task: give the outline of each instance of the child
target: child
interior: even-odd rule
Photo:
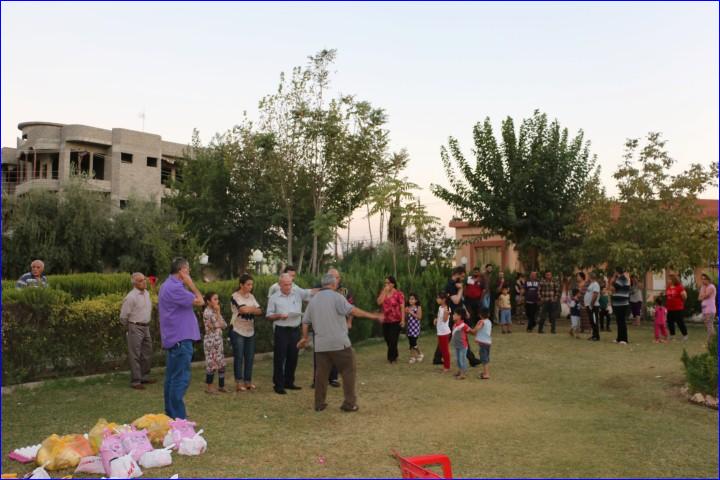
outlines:
[[[422,361],[424,357],[419,348],[417,343],[420,332],[420,321],[422,318],[422,308],[419,304],[418,296],[414,293],[408,295],[408,304],[405,308],[406,325],[411,357],[409,361],[410,364]]]
[[[491,337],[492,331],[492,324],[489,318],[489,313],[487,309],[481,309],[480,314],[480,318],[474,330],[476,333],[475,341],[479,346],[479,353],[480,361],[483,366],[483,372],[479,376],[480,379],[489,379],[490,377],[489,371],[490,353],[490,349],[492,341]]]
[[[205,334],[203,343],[206,362],[206,393],[211,394],[215,394],[219,392],[226,393],[225,384],[225,357],[223,351],[223,338],[222,334],[223,330],[227,325],[221,314],[220,309],[219,298],[217,294],[212,291],[205,295],[206,307],[203,313],[203,317],[205,329]],[[213,384],[215,372],[218,372],[219,388],[216,390]]]
[[[474,330],[469,327],[465,322],[467,317],[467,313],[463,307],[457,307],[453,313],[453,323],[451,338],[451,343],[455,353],[458,366],[458,371],[454,376],[460,380],[465,379],[468,366],[467,357],[468,344],[467,335],[468,332],[474,333]]]
[[[568,305],[570,309],[570,313],[571,327],[569,334],[574,337],[579,339],[579,329],[581,310],[580,289],[574,288],[571,292],[571,297],[568,302]]]
[[[507,286],[503,286],[497,302],[500,317],[501,331],[502,334],[511,333],[512,321],[511,322],[512,316],[511,303],[509,289]]]
[[[610,315],[608,309],[609,301],[609,297],[608,293],[607,288],[603,286],[601,292],[599,299],[599,326],[601,331],[611,332],[610,325]]]
[[[442,292],[437,295],[437,302],[439,306],[437,316],[433,322],[436,327],[438,343],[438,347],[442,355],[443,363],[443,373],[447,373],[450,369],[450,363],[449,340],[451,332],[449,325],[449,309],[447,304],[448,300],[448,295],[446,292]]]
[[[663,304],[663,299],[660,295],[655,298],[654,321],[654,330],[655,338],[654,343],[667,343],[668,339],[667,322],[667,308]],[[663,338],[660,339],[661,334]]]

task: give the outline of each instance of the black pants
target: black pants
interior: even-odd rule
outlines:
[[[536,317],[538,309],[538,305],[535,303],[525,303],[525,309],[528,321],[527,327],[527,331],[529,332],[534,330],[536,323]]]
[[[387,346],[387,360],[391,362],[397,361],[398,357],[398,343],[400,332],[400,322],[394,322],[392,323],[383,323],[383,333]]]
[[[275,326],[274,331],[273,372],[273,383],[276,388],[283,388],[295,385],[295,372],[298,361],[298,353],[297,344],[300,338],[300,327],[287,327]]]
[[[687,336],[687,329],[684,320],[683,315],[684,311],[682,310],[667,311],[667,326],[671,336],[675,336],[675,324],[676,322],[683,336]]]
[[[479,312],[482,306],[482,299],[465,299],[465,306],[468,311],[470,315],[470,325],[474,325],[478,322]]]
[[[551,327],[551,333],[556,333],[556,307],[555,309],[556,303],[554,302],[544,302],[542,306],[538,329],[539,333],[543,333],[546,318],[550,321]]]
[[[613,311],[615,315],[617,327],[617,335],[616,342],[628,342],[628,335],[626,319],[629,308],[629,304],[624,306],[613,306]]]
[[[599,328],[599,313],[600,309],[598,305],[593,307],[586,307],[588,314],[589,320],[591,324],[592,330],[592,339],[598,340],[600,339]]]
[[[599,322],[601,330],[605,330],[610,331],[610,321],[611,317],[607,309],[600,309],[599,312]]]

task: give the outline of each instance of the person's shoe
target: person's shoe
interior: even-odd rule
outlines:
[[[157,383],[157,380],[155,379],[146,379],[148,380],[144,380],[140,383],[145,384],[153,384]]]
[[[229,392],[225,387],[221,387],[216,390],[220,393],[229,393]]]
[[[285,389],[280,387],[274,387],[274,389],[275,393],[283,395],[287,393]]]
[[[344,412],[357,412],[359,409],[360,408],[356,405],[349,406],[343,405],[339,408]]]
[[[329,383],[329,385],[333,387],[338,388],[341,386],[340,382],[336,380],[331,380]]]
[[[425,355],[421,354],[417,357],[417,362],[422,362],[424,358],[424,356]]]
[[[132,383],[131,388],[138,390],[144,390],[146,389],[144,385],[140,384],[133,384]]]
[[[688,335],[684,335],[682,339],[683,342],[688,341]]]
[[[621,341],[617,343],[619,343],[619,344],[623,345],[627,345],[627,342],[625,341]]]
[[[543,334],[546,332],[542,331],[539,330],[537,333],[539,334]]]
[[[409,359],[409,364],[413,364],[416,363],[416,359],[413,357]]]
[[[218,394],[218,392],[215,388],[214,386],[210,385],[209,384],[205,390],[205,393],[212,395],[214,395]]]
[[[653,343],[658,344],[660,343],[660,340],[659,339],[655,339]]]
[[[285,389],[288,390],[300,390],[303,388],[299,386],[292,384],[294,385],[285,386]]]
[[[318,412],[325,410],[327,408],[327,404],[325,403],[324,403],[320,405],[315,407],[315,411]]]

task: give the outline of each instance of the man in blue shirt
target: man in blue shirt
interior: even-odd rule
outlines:
[[[41,288],[46,288],[48,284],[46,276],[43,274],[44,270],[44,263],[40,260],[34,260],[31,264],[31,271],[22,275],[16,283],[16,288],[19,289],[30,287]]]

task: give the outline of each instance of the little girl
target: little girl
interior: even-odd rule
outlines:
[[[504,286],[501,290],[501,294],[499,295],[497,303],[500,316],[501,334],[509,333],[508,334],[512,333],[511,326],[512,328],[512,315],[510,295],[508,287]]]
[[[456,359],[458,366],[458,372],[454,375],[460,380],[465,379],[468,366],[467,357],[468,344],[467,333],[474,333],[474,330],[469,327],[465,322],[467,314],[464,308],[458,306],[453,313],[453,324],[451,338],[451,342],[456,355]]]
[[[449,340],[451,332],[449,325],[449,309],[447,304],[448,300],[448,293],[442,292],[437,295],[437,302],[439,306],[437,316],[433,322],[436,327],[438,343],[438,348],[442,354],[443,364],[443,373],[450,371],[450,363]]]
[[[206,306],[203,313],[203,317],[205,329],[205,334],[203,343],[206,363],[206,393],[211,394],[215,394],[218,392],[228,393],[225,387],[225,359],[223,351],[223,338],[222,334],[223,330],[227,325],[221,314],[220,310],[219,297],[215,292],[210,292],[205,296]],[[216,390],[213,384],[215,372],[218,372],[219,388]]]
[[[422,361],[424,357],[418,346],[418,339],[421,327],[420,322],[422,318],[422,308],[419,304],[418,296],[414,293],[408,295],[408,304],[405,308],[406,326],[411,358],[410,357],[409,363],[411,364]]]
[[[581,311],[581,294],[579,289],[575,288],[571,290],[571,297],[568,303],[570,311],[571,328],[569,334],[575,338],[579,338],[579,331]]]
[[[654,329],[655,339],[654,343],[665,343],[668,341],[667,320],[667,310],[665,306],[663,306],[663,299],[660,295],[655,298]],[[663,338],[660,338],[661,334]]]

